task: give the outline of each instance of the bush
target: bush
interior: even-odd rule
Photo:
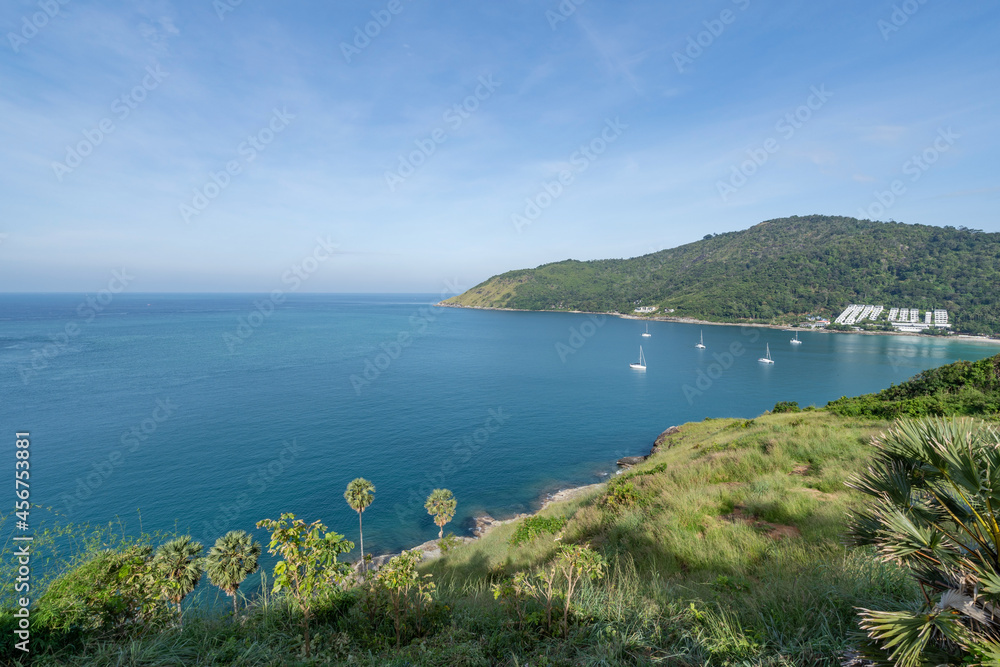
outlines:
[[[160,626],[170,615],[165,601],[159,597],[159,580],[153,564],[151,547],[143,544],[133,544],[121,548],[105,550],[97,553],[75,568],[54,580],[39,600],[33,616],[34,622],[54,633],[71,634],[78,632],[96,633],[101,636],[122,638],[137,635]]]
[[[529,542],[542,534],[548,533],[553,534],[558,532],[564,528],[568,519],[561,517],[548,517],[532,516],[526,518],[519,522],[514,532],[509,539],[510,546],[516,546],[522,543]]]
[[[618,478],[609,482],[607,490],[600,502],[604,507],[613,511],[621,511],[640,507],[648,504],[649,500],[632,482],[625,479]]]
[[[797,402],[795,401],[783,401],[775,404],[774,408],[772,409],[772,413],[778,414],[779,413],[795,413],[801,411]]]
[[[876,393],[851,398],[843,397],[829,403],[827,407],[834,413],[844,416],[855,416],[888,419],[960,415],[976,416],[997,414],[1000,409],[1000,355],[973,362],[958,362],[923,372],[902,383]]]

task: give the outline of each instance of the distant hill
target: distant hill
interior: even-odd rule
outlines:
[[[707,320],[785,323],[807,314],[835,315],[851,302],[915,308],[946,308],[956,328],[969,333],[1000,332],[1000,234],[962,228],[876,222],[851,218],[813,215],[769,220],[742,231],[706,236],[703,240],[636,258],[587,261],[570,260],[500,274],[444,303],[470,307],[497,307],[530,310],[571,310],[629,313],[639,304],[677,309],[673,315]]]
[[[904,417],[949,416],[994,416],[1000,413],[1000,354],[974,362],[963,361],[924,371],[899,385],[895,385],[879,392],[850,398],[843,397],[828,404],[828,410],[844,416],[862,416],[889,420]]]

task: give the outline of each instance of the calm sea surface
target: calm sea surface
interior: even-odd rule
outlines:
[[[647,453],[654,438],[668,426],[711,416],[754,417],[783,399],[821,406],[833,398],[879,390],[926,368],[998,353],[998,346],[927,338],[799,333],[803,345],[790,345],[790,332],[651,322],[649,339],[640,337],[645,325],[636,321],[575,314],[501,312],[432,308],[434,295],[296,295],[275,306],[265,295],[117,295],[109,305],[88,304],[82,295],[0,295],[0,423],[11,454],[15,430],[32,432],[32,501],[53,508],[70,521],[105,522],[119,515],[138,530],[137,509],[145,531],[182,529],[208,544],[230,528],[253,530],[256,520],[290,511],[310,521],[317,519],[357,541],[357,517],[342,500],[346,483],[362,475],[377,485],[376,500],[365,514],[367,550],[383,553],[430,539],[438,532],[421,505],[431,487],[448,487],[459,500],[453,532],[466,532],[477,512],[502,516],[532,509],[546,491],[599,480],[619,457]],[[647,362],[646,372],[629,370],[642,344]],[[768,343],[775,365],[759,364]],[[706,351],[693,347],[703,330]]]

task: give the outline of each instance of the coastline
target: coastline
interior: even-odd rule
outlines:
[[[799,328],[788,325],[778,325],[758,323],[724,322],[710,321],[684,317],[657,316],[647,317],[636,315],[613,312],[604,312],[569,310],[533,310],[499,307],[471,306],[456,304],[448,304],[443,301],[436,303],[435,307],[534,313],[562,313],[612,316],[630,320],[667,322],[702,325],[752,327],[788,331],[807,331],[828,334],[848,334],[898,336],[919,336],[923,334],[912,332],[882,331],[835,331],[822,328]],[[973,336],[966,334],[956,334],[951,336],[927,336],[927,338],[939,338],[943,340],[961,340],[967,342],[978,342],[994,344],[1000,344],[1000,338]]]
[[[496,519],[487,513],[474,517],[473,535],[456,536],[456,545],[467,544],[478,540],[486,536],[498,527],[518,521],[525,518],[534,516],[555,503],[568,501],[598,490],[608,482],[598,482],[565,488],[543,495],[540,508],[532,512],[521,513],[505,519]],[[404,550],[422,552],[421,562],[426,562],[438,558],[443,555],[439,545],[439,539],[433,539]],[[400,555],[400,551],[372,557],[371,569],[376,570],[393,557]],[[353,566],[357,569],[359,563],[355,562]]]
[[[497,527],[515,522],[525,518],[535,516],[552,505],[558,503],[567,502],[598,491],[607,485],[609,481],[604,481],[567,487],[543,494],[539,508],[531,512],[520,513],[505,519],[496,519],[487,513],[473,517],[474,524],[471,536],[456,536],[456,545],[471,543],[488,535]],[[616,460],[619,473],[647,460],[663,448],[672,446],[666,441],[672,436],[681,432],[681,426],[673,425],[661,432],[654,440],[648,454],[621,458]],[[437,539],[432,539],[403,551],[422,551],[421,563],[443,556]],[[399,555],[399,551],[372,557],[371,566],[375,571],[393,557]],[[359,563],[354,563],[354,568],[358,567]]]

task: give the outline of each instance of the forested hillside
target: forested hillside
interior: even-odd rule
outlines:
[[[501,307],[531,310],[575,310],[629,313],[639,304],[677,309],[674,315],[716,321],[789,322],[804,314],[836,314],[851,302],[926,309],[946,308],[956,328],[969,333],[1000,332],[1000,235],[971,229],[863,221],[851,218],[814,215],[766,221],[744,231],[705,236],[704,240],[636,258],[589,261],[569,260],[498,275],[445,303],[473,307]]]
[[[1000,411],[1000,354],[974,362],[963,361],[924,371],[899,385],[895,385],[876,393],[853,397],[843,397],[828,404],[829,410],[844,416],[862,416],[883,419],[953,415],[995,417]]]

